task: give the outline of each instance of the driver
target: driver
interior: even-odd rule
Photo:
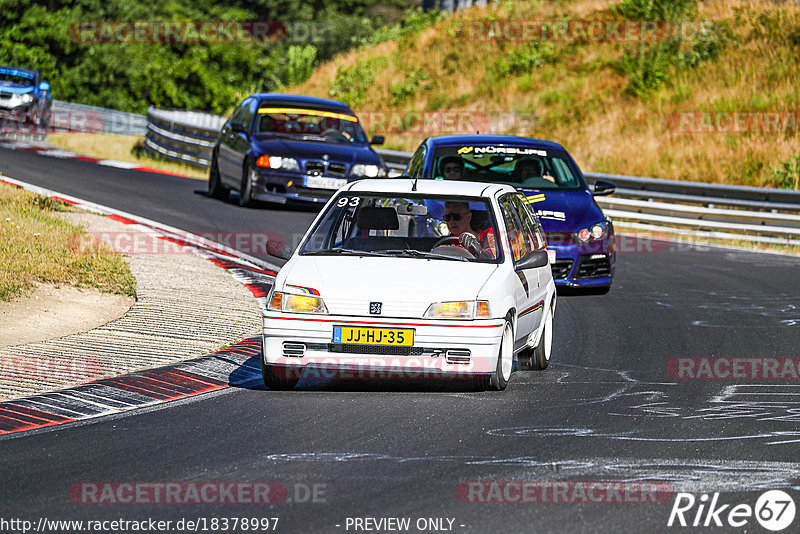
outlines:
[[[458,237],[459,245],[469,251],[477,257],[494,259],[496,255],[495,241],[493,231],[491,225],[477,236],[471,227],[472,213],[468,202],[462,201],[446,201],[445,206],[444,219],[450,233],[453,237]]]
[[[463,178],[465,166],[463,158],[457,155],[452,156],[448,156],[441,159],[439,163],[440,176],[447,180],[459,180]]]
[[[518,160],[514,168],[513,174],[517,181],[522,182],[524,186],[534,186],[538,184],[543,185],[539,180],[545,180],[555,184],[555,179],[551,176],[543,173],[543,167],[541,161],[537,159],[526,159]]]
[[[347,131],[345,122],[344,120],[330,117],[323,117],[319,122],[319,131],[320,135],[336,138],[338,137],[343,138],[348,141],[352,141],[351,134]]]

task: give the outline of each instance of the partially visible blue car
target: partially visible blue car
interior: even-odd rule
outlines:
[[[36,123],[43,126],[47,124],[49,114],[52,104],[52,97],[49,83],[40,80],[39,71],[12,66],[0,66],[0,113],[12,114],[23,118],[27,116]]]
[[[227,198],[231,190],[239,191],[239,205],[246,206],[255,201],[265,201],[285,203],[289,200],[324,203],[342,186],[356,179],[386,177],[386,165],[369,145],[384,143],[383,135],[368,139],[352,109],[340,101],[299,95],[268,93],[258,93],[248,97],[238,106],[224,125],[212,152],[209,180],[209,196],[221,199]]]
[[[554,142],[522,137],[498,135],[447,135],[430,137],[424,140],[414,153],[405,171],[410,178],[463,180],[510,184],[524,194],[528,203],[538,216],[548,240],[548,249],[555,251],[555,259],[550,258],[553,277],[557,286],[589,289],[605,293],[613,283],[616,249],[613,223],[602,211],[592,197],[614,193],[615,186],[608,182],[597,181],[590,190],[577,164],[563,147]]]

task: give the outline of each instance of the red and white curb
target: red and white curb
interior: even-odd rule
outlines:
[[[221,351],[158,368],[102,379],[63,390],[0,402],[0,437],[56,425],[104,416],[230,387],[249,387],[261,380],[260,362],[261,336],[243,340]],[[231,276],[249,289],[263,309],[266,305],[266,298],[272,286],[278,267],[202,237],[144,218],[7,177],[0,177],[0,182],[61,201],[90,212],[101,214],[121,223],[153,233],[159,238],[181,245],[229,272]]]
[[[33,152],[39,155],[61,159],[70,159],[95,163],[99,165],[123,169],[140,171],[186,178],[189,178],[182,174],[162,170],[134,163],[117,160],[96,158],[79,154],[66,150],[25,141],[0,139],[0,147],[7,148],[18,151]]]
[[[34,431],[43,428],[110,415],[232,387],[251,387],[261,382],[260,360],[261,348],[261,337],[254,337],[241,341],[225,350],[166,366],[103,379],[62,390],[17,399],[0,403],[0,439],[11,434]]]

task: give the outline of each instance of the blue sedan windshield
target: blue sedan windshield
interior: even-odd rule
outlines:
[[[348,114],[326,111],[270,107],[259,108],[255,129],[255,134],[269,134],[288,135],[294,137],[314,137],[322,140],[349,143],[367,143],[367,138],[356,117]]]
[[[495,146],[489,145],[459,146],[437,146],[433,153],[433,162],[427,178],[455,180],[463,180],[509,184],[516,188],[543,189],[574,189],[583,187],[576,170],[564,151],[556,150],[547,150],[522,146]]]

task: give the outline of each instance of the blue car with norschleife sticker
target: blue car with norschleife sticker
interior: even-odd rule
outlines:
[[[37,124],[45,126],[47,122],[52,102],[52,97],[49,84],[40,80],[39,71],[12,66],[0,66],[0,113],[29,117]]]
[[[602,211],[592,197],[614,193],[615,185],[598,180],[590,190],[576,162],[562,146],[554,142],[522,137],[498,135],[447,135],[430,137],[424,140],[414,153],[405,172],[410,178],[461,180],[510,184],[522,193],[539,218],[548,238],[548,249],[555,251],[555,258],[550,257],[553,277],[557,286],[593,289],[605,293],[613,282],[616,252],[613,222]]]

